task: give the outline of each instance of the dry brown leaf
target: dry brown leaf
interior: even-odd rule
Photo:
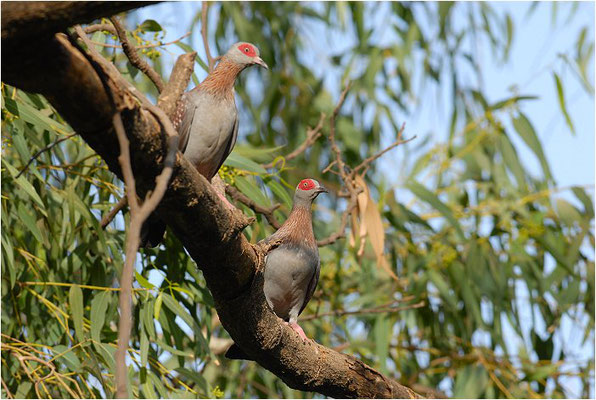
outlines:
[[[368,236],[374,251],[377,260],[377,264],[385,270],[393,279],[398,280],[397,276],[391,269],[384,255],[384,248],[385,234],[381,216],[377,205],[373,200],[366,184],[361,176],[356,176],[356,183],[365,190],[358,195],[358,202],[360,213],[361,227],[364,226],[364,230]],[[361,247],[362,252],[365,250]],[[361,195],[363,198],[361,202]]]

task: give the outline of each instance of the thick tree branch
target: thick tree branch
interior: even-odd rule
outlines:
[[[3,41],[9,38],[20,38],[33,37],[45,34],[52,34],[63,30],[75,24],[89,22],[102,16],[108,15],[157,3],[156,1],[143,1],[139,2],[119,1],[110,2],[100,1],[79,2],[75,1],[56,2],[50,1],[21,1],[3,5],[1,16],[1,37]]]
[[[251,245],[240,232],[246,222],[229,212],[216,195],[210,185],[185,158],[178,153],[171,182],[156,211],[161,219],[167,222],[195,260],[201,260],[199,264],[212,295],[223,326],[240,346],[261,365],[277,375],[292,388],[315,392],[334,397],[417,397],[413,391],[388,378],[354,358],[314,343],[305,343],[271,311],[267,304],[262,290],[263,278],[257,271],[262,265],[264,255],[260,247]],[[168,145],[162,131],[159,112],[146,112],[147,107],[136,100],[135,89],[124,84],[110,72],[82,53],[63,35],[35,37],[36,47],[20,52],[14,42],[5,61],[11,73],[3,76],[9,84],[31,91],[42,93],[71,125],[106,162],[111,170],[121,177],[122,172],[117,160],[120,150],[111,119],[119,111],[130,145],[130,159],[138,194],[142,197],[154,187],[156,176],[162,171]],[[6,2],[3,6],[3,13],[11,4]]]

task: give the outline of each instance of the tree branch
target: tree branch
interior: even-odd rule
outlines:
[[[206,0],[202,1],[201,22],[202,20],[201,29],[201,33],[204,46],[208,62],[209,72],[213,70],[215,63],[215,61],[212,56],[210,50],[208,39],[208,34],[207,15],[209,6]]]
[[[266,218],[270,225],[276,229],[280,228],[282,224],[273,216],[273,212],[280,207],[280,204],[276,204],[270,208],[266,208],[259,205],[234,187],[226,184],[225,192],[229,195],[235,200],[240,202],[246,205],[258,214],[262,214]]]
[[[164,43],[160,42],[149,44],[141,45],[137,45],[133,48],[137,50],[152,48],[170,46],[168,45],[174,44],[191,35],[190,31],[176,39],[172,41]],[[113,44],[107,43],[102,43],[91,41],[92,44],[97,46],[111,48],[121,49],[122,45]],[[117,34],[115,30],[112,25],[113,34]],[[86,33],[89,33],[86,28],[84,28]]]
[[[116,16],[112,16],[110,20],[116,29],[117,35],[122,44],[122,48],[129,60],[131,64],[145,74],[154,84],[160,93],[163,91],[164,87],[163,81],[157,72],[145,61],[141,59],[137,53],[135,48],[131,43],[128,37],[127,37],[125,28]]]
[[[264,256],[260,247],[251,245],[240,232],[245,225],[243,221],[224,206],[209,184],[184,157],[178,156],[173,167],[172,180],[156,212],[173,230],[193,259],[201,261],[199,265],[212,295],[223,326],[235,342],[261,365],[278,376],[292,388],[315,392],[334,397],[417,397],[416,393],[379,373],[353,357],[338,353],[315,343],[305,343],[270,310],[262,291],[263,277],[257,270],[262,268]],[[122,177],[122,169],[116,161],[120,152],[116,133],[112,123],[114,114],[119,112],[130,144],[130,159],[137,190],[141,197],[154,188],[156,176],[162,171],[169,141],[161,134],[163,127],[161,114],[137,100],[136,89],[125,83],[115,72],[82,53],[63,35],[35,37],[26,53],[18,50],[18,39],[6,51],[9,74],[2,76],[8,84],[27,90],[42,93],[75,130],[104,159],[111,170]]]

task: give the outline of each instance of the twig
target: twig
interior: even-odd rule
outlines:
[[[118,202],[102,219],[100,223],[102,229],[105,229],[112,221],[120,210],[121,210],[128,204],[128,200],[126,196],[123,196]]]
[[[342,310],[338,310],[330,312],[318,314],[309,315],[301,318],[301,321],[307,321],[317,319],[323,317],[329,316],[333,316],[340,317],[348,315],[376,314],[381,313],[393,313],[409,309],[421,308],[426,304],[425,301],[420,301],[420,302],[412,304],[401,306],[392,306],[394,307],[382,306],[369,308],[351,311]]]
[[[12,394],[9,390],[6,384],[2,378],[0,378],[0,380],[5,391],[7,396],[7,398],[12,399],[14,398]]]
[[[164,43],[160,42],[151,44],[141,45],[134,46],[134,49],[138,50],[151,48],[162,47],[174,44],[191,35],[191,32],[189,31],[177,39],[169,42]],[[98,46],[109,48],[114,48],[119,49],[123,47],[120,45],[106,43],[102,43],[91,41],[92,44]],[[115,29],[113,34],[116,34]]]
[[[350,87],[350,83],[348,83],[345,88],[342,92],[339,99],[338,103],[335,108],[331,116],[330,121],[330,128],[329,141],[330,141],[332,150],[335,154],[335,162],[338,166],[339,173],[342,178],[347,185],[349,178],[348,177],[344,167],[345,165],[341,157],[341,153],[339,148],[335,140],[335,121],[340,109],[344,102],[348,91]],[[332,164],[331,164],[322,171],[325,172],[329,170],[329,168]],[[352,186],[350,181],[350,186]]]
[[[56,140],[47,146],[43,148],[38,151],[31,157],[27,163],[16,176],[15,179],[17,179],[26,171],[33,161],[43,153],[51,149],[58,144],[73,137],[77,133],[73,133]]]
[[[128,346],[132,324],[132,285],[135,261],[140,241],[141,228],[143,223],[160,202],[168,186],[169,180],[172,174],[177,148],[177,142],[170,143],[163,170],[156,179],[156,185],[152,194],[148,195],[142,206],[137,199],[134,177],[130,160],[129,143],[125,132],[120,113],[118,111],[114,116],[113,121],[120,145],[121,153],[118,158],[122,168],[123,177],[127,188],[126,192],[130,209],[131,217],[126,242],[125,261],[120,282],[121,290],[119,296],[120,315],[118,333],[118,347],[115,355],[116,367],[116,398],[128,398],[128,383],[125,357]]]
[[[135,47],[130,42],[126,34],[126,31],[122,24],[116,16],[109,18],[116,30],[118,36],[122,44],[122,49],[127,56],[131,64],[142,72],[153,82],[160,93],[164,90],[164,82],[156,71],[145,61],[140,58],[136,51]]]
[[[90,56],[112,77],[136,96],[144,107],[156,116],[162,128],[168,136],[168,149],[162,172],[157,176],[155,189],[152,194],[148,194],[143,204],[139,205],[136,192],[135,182],[130,161],[129,142],[126,136],[120,112],[116,112],[113,118],[113,123],[119,142],[121,152],[119,159],[122,169],[131,216],[126,242],[125,261],[120,282],[121,290],[119,296],[120,313],[118,339],[118,347],[115,355],[116,373],[116,397],[121,398],[128,398],[128,383],[125,357],[128,346],[132,324],[132,313],[131,298],[134,264],[140,241],[141,226],[145,220],[158,205],[166,190],[173,171],[179,138],[169,118],[162,110],[150,103],[148,99],[130,83],[123,78],[114,66],[102,57],[92,45],[81,27],[77,25],[74,29],[88,47]]]
[[[302,153],[307,149],[312,146],[317,139],[322,135],[321,131],[326,115],[323,113],[321,113],[319,120],[315,128],[307,128],[307,136],[304,142],[294,150],[284,157],[283,156],[284,161],[289,161],[293,159]],[[279,160],[275,160],[262,166],[266,169],[273,168]]]
[[[102,23],[100,24],[96,24],[87,26],[83,28],[84,32],[88,34],[94,33],[98,31],[107,31],[113,34],[113,35],[117,35],[117,34],[116,30],[113,25],[106,23]]]
[[[209,72],[213,70],[215,62],[210,52],[210,49],[208,41],[207,16],[209,7],[208,2],[204,0],[202,3],[201,19],[202,23],[201,28],[201,34],[208,62]]]
[[[235,200],[239,201],[247,206],[257,213],[262,214],[266,218],[270,225],[276,229],[280,228],[282,224],[274,217],[273,213],[276,209],[280,207],[280,204],[276,204],[273,206],[268,208],[262,207],[246,196],[234,187],[226,184],[225,192],[229,195]]]
[[[345,237],[345,231],[348,223],[348,219],[351,214],[355,209],[357,205],[357,195],[356,195],[349,199],[348,205],[344,211],[341,218],[341,222],[337,230],[326,238],[317,241],[317,246],[322,247],[331,244],[335,242],[341,238]]]

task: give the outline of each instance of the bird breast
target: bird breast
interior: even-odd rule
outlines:
[[[189,98],[190,104],[189,108],[194,115],[187,147],[184,153],[185,157],[205,176],[210,178],[216,173],[220,163],[224,156],[234,132],[234,126],[237,116],[235,102],[218,98],[203,92]]]
[[[316,272],[316,268],[319,261],[317,253],[313,253],[311,249],[301,246],[286,246],[279,247],[268,254],[264,274],[264,292],[270,306],[277,315],[282,319],[287,320],[292,316],[296,318],[301,309],[306,297],[309,283]]]

